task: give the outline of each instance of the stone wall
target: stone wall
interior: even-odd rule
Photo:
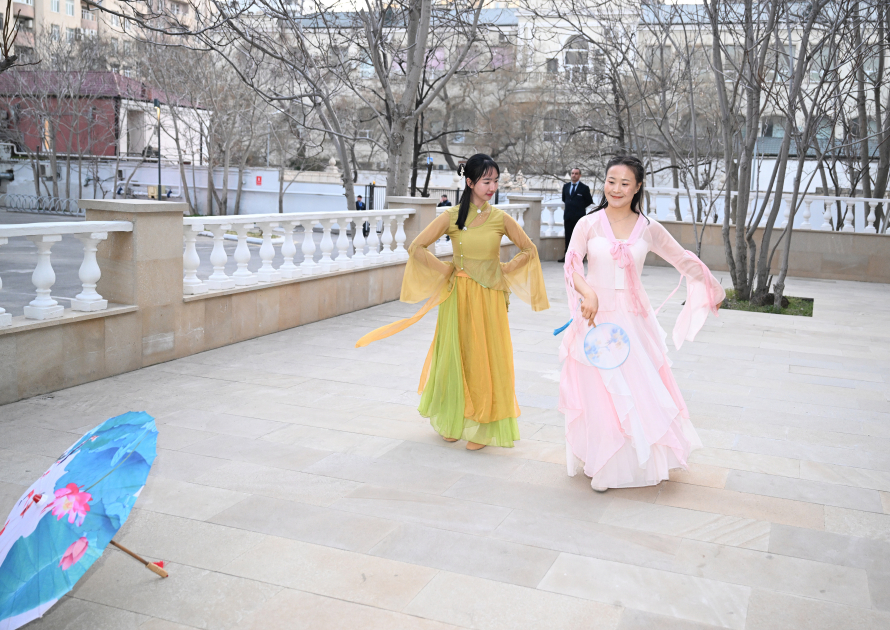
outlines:
[[[795,230],[792,237],[788,276],[869,282],[890,283],[890,235],[818,231],[814,230]],[[708,225],[705,229],[700,258],[714,271],[728,271],[723,245],[721,225]],[[686,249],[696,251],[693,224],[673,221],[660,221]],[[554,261],[562,258],[564,250],[564,237],[546,237],[541,239],[540,254],[543,261]],[[660,266],[668,265],[659,257],[650,253],[645,263]],[[780,258],[780,251],[774,257],[772,271],[777,274]],[[758,243],[762,237],[762,228],[758,228],[755,239]],[[774,231],[773,245],[781,231]],[[731,237],[734,243],[735,232],[733,227]]]
[[[107,310],[80,314],[67,309],[61,319],[43,321],[21,320],[0,331],[0,404],[62,389],[373,306],[398,299],[405,265],[404,261],[365,268],[189,296],[183,296],[183,217],[187,204],[137,200],[81,200],[88,221],[125,220],[133,223],[133,232],[113,232],[99,244],[97,258],[102,274],[96,290],[110,302]],[[436,216],[435,199],[390,197],[389,208],[412,208],[416,211],[404,223],[408,245]],[[528,233],[540,244],[541,196],[525,195],[511,202],[530,204],[524,217]],[[503,246],[502,261],[516,254],[514,246]]]
[[[890,235],[820,231],[816,230],[794,230],[791,242],[788,276],[799,277],[885,283],[890,283]],[[707,225],[702,241],[701,258],[712,270],[728,271],[722,235],[722,227],[718,225]],[[695,250],[694,228],[691,224],[671,221],[661,221],[662,225],[687,249]],[[660,258],[650,253],[646,264],[667,265]],[[774,257],[771,272],[778,273],[781,251],[777,251]],[[762,237],[763,229],[758,227],[754,242],[759,242]],[[773,246],[782,232],[773,231]],[[731,239],[735,240],[735,229],[731,228]]]
[[[103,274],[97,289],[109,302],[109,310],[90,313],[76,313],[67,309],[63,319],[19,322],[0,330],[0,404],[77,385],[398,299],[405,262],[397,262],[364,269],[277,282],[194,296],[183,296],[183,204],[133,200],[83,200],[87,220],[132,220],[133,233],[110,233],[107,241],[100,243],[97,257]]]

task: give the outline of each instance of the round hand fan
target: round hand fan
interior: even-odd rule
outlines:
[[[616,324],[606,322],[597,325],[588,331],[583,340],[583,352],[592,366],[602,369],[614,369],[622,365],[629,356],[630,348],[630,341],[626,331]]]

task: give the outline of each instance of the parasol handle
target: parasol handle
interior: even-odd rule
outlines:
[[[147,561],[135,553],[113,540],[109,542],[122,551],[138,561],[151,571],[163,578],[165,578],[169,575],[167,571],[161,567],[151,562]]]

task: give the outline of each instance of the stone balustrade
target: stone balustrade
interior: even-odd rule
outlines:
[[[886,218],[882,226],[877,225],[877,209],[880,204],[890,208],[890,199],[805,194],[799,196],[793,229],[798,230],[816,229],[827,231],[837,231],[834,223],[837,219],[839,207],[843,232],[886,233],[888,225]],[[704,210],[712,208],[707,221],[722,223],[726,194],[718,190],[691,190],[657,187],[647,188],[648,198],[646,213],[655,215],[659,220],[676,220],[676,210],[679,204],[682,222],[693,223],[692,207],[701,203]],[[772,204],[775,196],[751,190],[747,215],[749,221],[758,213],[764,202]],[[783,230],[787,225],[791,214],[792,194],[784,191],[781,195],[780,216],[775,226]],[[766,207],[760,225],[764,225],[770,209]],[[738,192],[733,190],[730,194],[733,200],[737,197]]]
[[[414,214],[414,209],[386,209],[381,211],[353,212],[298,213],[207,217],[187,217],[183,219],[184,252],[183,257],[183,293],[188,296],[227,290],[236,287],[262,286],[274,282],[358,269],[407,260],[405,221]],[[213,236],[213,248],[209,257],[214,270],[205,280],[197,276],[201,261],[196,246],[197,236],[206,231]],[[248,268],[253,255],[248,245],[250,231],[257,229],[262,232],[262,244],[257,253],[261,262],[260,270],[253,272]],[[233,255],[238,268],[230,276],[224,271],[229,258],[223,242],[233,231],[238,244]],[[317,247],[312,234],[319,225],[322,231],[320,260],[315,260]],[[366,220],[373,226],[366,239],[361,228]],[[302,253],[303,261],[298,265],[293,262],[299,248]],[[283,262],[275,269],[276,245]],[[332,238],[336,227],[337,238]]]
[[[31,278],[35,289],[35,297],[24,309],[24,316],[18,319],[23,324],[28,320],[50,320],[63,317],[66,309],[52,297],[51,290],[57,278],[52,265],[52,246],[66,235],[79,240],[83,247],[83,260],[79,269],[79,277],[82,287],[81,292],[71,299],[71,311],[80,312],[102,311],[108,308],[108,301],[95,290],[101,277],[101,271],[96,255],[98,244],[107,239],[110,232],[131,232],[133,227],[130,221],[66,221],[62,222],[0,225],[0,246],[8,244],[8,239],[20,237],[30,240],[37,248],[37,261]],[[0,327],[13,326],[13,316],[0,306]],[[0,291],[0,304],[2,304],[2,291]],[[2,278],[0,278],[0,289],[2,289]]]
[[[541,233],[541,237],[564,237],[564,232],[563,213],[564,205],[562,201],[558,200],[550,200],[542,202]]]
[[[886,233],[890,224],[885,218],[882,226],[877,223],[877,210],[879,206],[885,207],[885,217],[890,206],[890,199],[815,195],[807,194],[799,196],[793,230],[808,230],[838,231],[834,224],[840,215],[843,232]],[[721,223],[725,204],[725,192],[717,190],[691,190],[662,187],[646,187],[645,212],[661,221],[678,221],[676,211],[680,207],[680,222],[691,223],[698,222],[698,212],[693,220],[692,208],[700,204],[708,223]],[[541,236],[545,238],[562,237],[564,233],[562,217],[563,203],[557,199],[542,202],[542,223]],[[766,200],[770,205],[775,197],[751,190],[747,215],[750,221]],[[782,193],[780,216],[775,226],[784,230],[790,217],[792,193]],[[761,227],[765,224],[769,211],[769,206],[761,219]],[[602,191],[593,191],[593,198],[597,200],[602,196]],[[737,198],[737,191],[731,191],[731,199]]]

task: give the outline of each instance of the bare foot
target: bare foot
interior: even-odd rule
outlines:
[[[468,442],[466,448],[468,450],[475,451],[480,450],[486,446],[487,445],[470,442]]]
[[[453,438],[445,437],[443,435],[443,439],[447,442],[455,442],[459,440],[457,438]]]

